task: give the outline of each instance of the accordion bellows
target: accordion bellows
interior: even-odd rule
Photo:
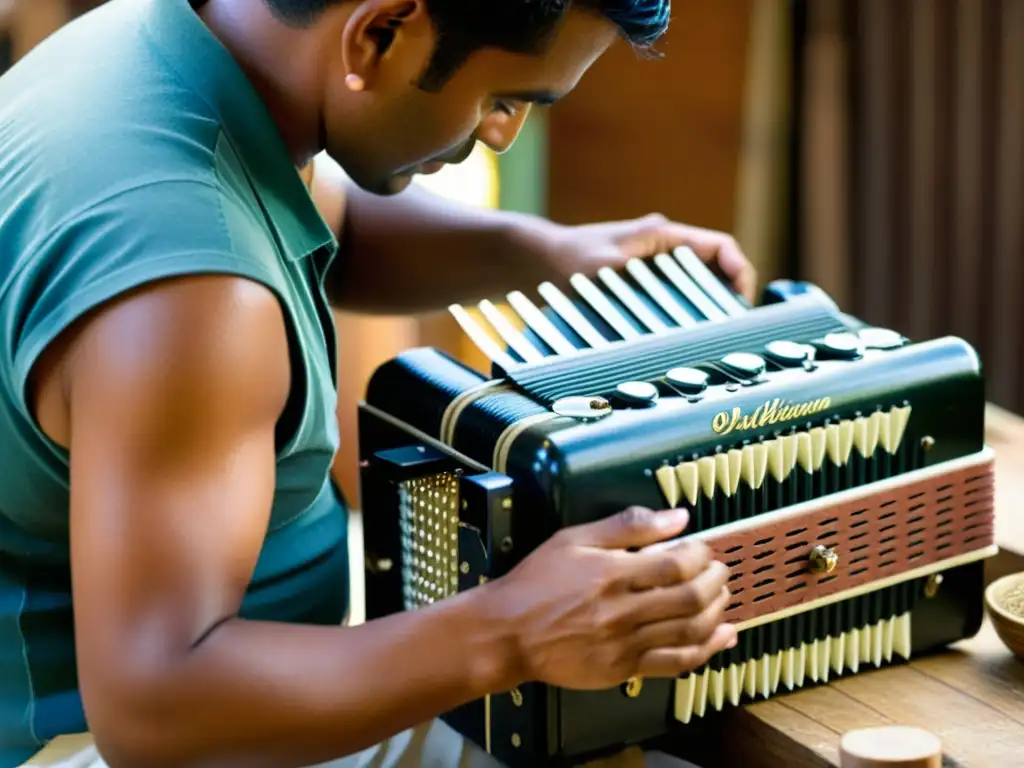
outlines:
[[[564,290],[546,282],[532,293],[513,291],[503,309],[488,301],[451,312],[493,365],[481,373],[432,348],[411,349],[378,367],[368,386],[359,425],[366,549],[368,618],[415,609],[502,575],[559,528],[599,519],[632,505],[690,508],[689,536],[702,539],[729,568],[732,599],[725,616],[740,629],[738,645],[678,680],[631,680],[609,691],[572,691],[534,683],[469,704],[444,716],[449,723],[511,767],[572,763],[616,747],[670,734],[720,710],[934,651],[976,632],[982,620],[983,560],[994,554],[992,453],[984,444],[984,379],[976,352],[958,337],[914,341],[847,316],[821,291],[804,283],[778,281],[767,286],[761,304],[751,307],[722,284],[692,252],[685,249],[586,277],[576,274]]]

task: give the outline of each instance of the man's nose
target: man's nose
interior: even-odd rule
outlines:
[[[502,154],[512,147],[522,128],[529,113],[529,106],[518,111],[516,115],[500,114],[489,115],[485,118],[478,133],[478,139],[494,152],[498,154]]]

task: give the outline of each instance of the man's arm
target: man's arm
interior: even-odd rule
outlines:
[[[532,554],[510,574],[431,606],[352,627],[305,626],[240,619],[237,614],[264,541],[275,482],[275,428],[290,387],[286,334],[280,308],[268,290],[239,278],[207,276],[162,281],[93,313],[47,374],[64,394],[71,458],[71,554],[78,672],[87,719],[104,759],[110,766],[311,765],[358,751],[475,698],[535,679],[569,687],[608,688],[634,675],[671,677],[694,668],[736,639],[733,629],[719,623],[728,598],[726,569],[701,545],[643,548],[682,533],[686,512],[657,514],[641,509],[557,534]]]
[[[630,220],[566,227],[535,216],[478,208],[446,200],[416,185],[395,197],[379,197],[362,191],[349,182],[336,163],[323,154],[317,157],[311,184],[314,200],[340,240],[341,250],[327,279],[328,297],[336,307],[357,312],[399,314],[426,312],[487,297],[497,298],[513,289],[528,290],[546,280],[560,281],[577,272],[594,273],[602,266],[619,267],[632,257],[647,257],[686,245],[751,302],[758,282],[756,272],[736,241],[726,233],[674,222],[656,214]]]
[[[501,622],[482,620],[483,590],[452,599],[433,607],[354,628],[300,626],[240,620],[236,614],[265,536],[275,477],[274,429],[289,388],[288,354],[281,311],[268,290],[233,278],[211,277],[165,282],[105,310],[84,329],[63,367],[70,417],[72,554],[78,664],[87,717],[109,765],[309,765],[355,751],[502,685],[509,658]]]
[[[351,184],[331,158],[319,155],[312,173],[311,191],[316,204],[340,240],[341,249],[328,278],[328,296],[338,309],[366,313],[403,314],[433,311],[454,303],[490,297],[559,277],[543,256],[558,227],[538,217],[474,207],[447,200],[415,184],[395,197],[381,197],[366,192]]]

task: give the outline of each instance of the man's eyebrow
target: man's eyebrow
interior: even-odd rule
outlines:
[[[520,101],[547,106],[555,104],[563,95],[549,90],[528,90],[523,91],[501,94],[500,98],[516,101]]]

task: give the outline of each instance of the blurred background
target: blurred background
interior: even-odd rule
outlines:
[[[917,338],[956,333],[977,346],[988,373],[989,400],[1019,414],[1024,412],[1024,262],[1024,0],[674,0],[673,21],[658,61],[643,60],[622,44],[601,59],[572,95],[554,108],[535,112],[514,149],[498,158],[485,151],[425,182],[441,193],[482,205],[541,213],[566,224],[662,213],[679,221],[733,232],[765,281],[779,277],[812,280],[850,313]],[[339,413],[343,439],[336,476],[352,500],[358,498],[355,409],[368,377],[379,363],[410,345],[436,345],[474,365],[483,363],[449,317],[392,318],[338,316],[341,359]],[[66,21],[101,3],[96,0],[0,0],[0,72]]]

